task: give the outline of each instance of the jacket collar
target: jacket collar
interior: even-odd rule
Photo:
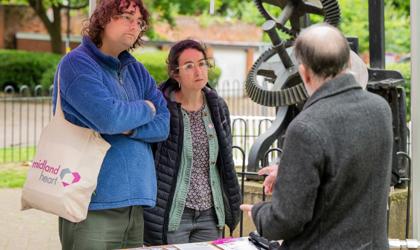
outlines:
[[[91,40],[88,36],[83,36],[82,42],[82,46],[85,47],[96,60],[101,63],[112,69],[117,71],[128,64],[136,62],[136,60],[128,51],[124,51],[119,54],[118,58],[113,57],[105,54],[96,47],[96,46]]]
[[[323,85],[310,96],[304,105],[303,110],[320,100],[334,95],[354,89],[362,89],[361,85],[357,82],[352,74],[345,73],[325,82]]]

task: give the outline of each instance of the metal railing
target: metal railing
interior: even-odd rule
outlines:
[[[18,90],[11,86],[6,86],[0,96],[0,163],[27,161],[32,159],[36,144],[42,129],[50,120],[52,116],[51,107],[51,97],[50,93],[45,93],[39,85],[32,90],[25,86],[21,86]]]
[[[51,99],[52,87],[47,91],[43,91],[40,85],[32,89],[25,85],[18,88],[11,86],[6,86],[0,94],[0,163],[19,162],[31,160],[35,151],[38,139],[42,129],[49,122],[52,117],[52,110]],[[234,144],[243,148],[247,154],[255,139],[269,127],[274,117],[275,108],[264,107],[254,103],[244,95],[243,88],[239,81],[225,81],[217,86],[217,91],[226,101],[229,107],[231,114],[231,122]],[[235,163],[240,161],[237,152],[235,155]]]

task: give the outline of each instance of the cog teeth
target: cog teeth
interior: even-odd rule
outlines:
[[[324,21],[334,26],[338,26],[340,22],[340,16],[341,14],[339,5],[337,0],[320,0],[322,7],[324,15]],[[276,27],[283,32],[291,37],[292,39],[296,37],[299,32],[300,27],[296,29],[286,27],[280,23],[276,22]],[[261,15],[267,20],[272,20],[277,21],[268,13],[263,5],[262,0],[253,0],[253,1]],[[287,0],[292,1],[294,0]]]
[[[283,100],[285,100],[286,96],[286,92],[282,91],[280,94],[280,98],[281,97],[278,104],[281,106],[283,106],[284,102]]]
[[[287,98],[285,100],[285,104],[287,105],[291,105],[292,103],[293,95],[292,97],[292,92],[293,86],[292,88],[288,88],[286,94]]]
[[[250,98],[250,99],[259,104],[264,106],[275,107],[290,105],[303,102],[307,99],[307,95],[303,83],[300,83],[294,86],[276,91],[272,91],[271,89],[267,88],[257,82],[258,69],[261,64],[269,59],[278,53],[272,48],[271,48],[266,51],[262,53],[260,57],[256,61],[249,72],[245,86],[246,93]],[[264,79],[264,81],[268,81],[268,79]]]
[[[321,0],[321,4],[322,3],[325,15],[325,21],[330,24],[336,26],[338,25],[340,21],[340,17],[341,13],[338,3],[336,0]]]
[[[298,89],[299,91],[298,90],[299,94],[299,103],[307,99],[308,97],[306,93],[306,91],[303,86],[303,84],[300,84]]]
[[[296,101],[300,100],[298,98],[297,90],[295,86],[292,88],[291,89],[291,93],[293,97],[292,99]]]

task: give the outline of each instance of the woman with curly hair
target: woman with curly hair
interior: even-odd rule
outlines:
[[[73,223],[63,218],[59,218],[59,235],[63,249],[107,249],[139,247],[143,245],[143,207],[154,207],[156,200],[156,180],[154,162],[150,144],[167,139],[169,128],[169,113],[166,106],[166,102],[161,93],[157,88],[154,80],[141,63],[127,52],[141,44],[141,38],[147,28],[149,15],[141,0],[101,0],[84,29],[84,35],[81,45],[65,56],[60,63],[56,74],[54,86],[54,106],[57,98],[57,89],[60,89],[61,105],[66,119],[71,123],[97,131],[111,146],[106,155],[101,167],[95,192],[92,196],[86,220],[78,223]]]

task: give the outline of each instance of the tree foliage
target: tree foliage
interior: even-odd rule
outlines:
[[[33,9],[44,25],[50,37],[51,41],[52,52],[59,54],[63,54],[62,43],[62,33],[61,26],[62,20],[61,15],[64,10],[79,9],[86,8],[89,4],[88,0],[1,0],[3,4],[27,4]],[[50,17],[48,13],[49,10],[51,10],[52,16]]]
[[[387,52],[408,53],[410,48],[409,13],[410,10],[409,1],[405,0],[385,0],[385,43]],[[359,37],[360,51],[365,52],[369,50],[369,27],[368,4],[368,0],[338,0],[341,11],[341,20],[340,28],[345,35]],[[146,3],[156,20],[163,19],[174,25],[174,16],[179,14],[186,15],[205,15],[209,12],[210,0],[203,0],[191,2],[190,0],[145,0]],[[260,25],[264,22],[264,18],[260,14],[252,1],[228,0],[215,0],[215,15],[231,19],[239,19],[246,22]],[[322,18],[315,18],[319,22]],[[274,7],[270,11],[276,11]]]
[[[388,0],[389,3],[393,5],[396,9],[403,12],[408,15],[409,15],[410,11],[410,1],[408,0]]]
[[[410,8],[409,1],[405,0],[385,0],[385,6],[386,52],[408,53],[410,46],[409,15]],[[360,51],[364,52],[369,50],[368,0],[338,0],[341,10],[342,21],[340,27],[345,35],[359,37]],[[146,5],[150,11],[154,22],[164,21],[174,25],[175,15],[205,15],[209,13],[210,5],[211,0],[200,0],[196,1],[186,0],[144,0]],[[61,53],[61,17],[59,13],[68,8],[68,0],[0,0],[0,3],[25,3],[31,6],[35,10],[47,29],[52,39],[52,44],[54,52]],[[215,6],[215,15],[221,17],[229,19],[238,19],[250,23],[254,23],[259,26],[264,22],[264,18],[260,14],[252,1],[230,0],[214,0]],[[87,6],[89,0],[70,0],[71,8]],[[158,38],[152,29],[147,35],[153,39]],[[53,18],[49,20],[47,13],[48,8],[52,10]]]
[[[398,5],[397,2],[408,2],[401,0],[385,0],[385,8],[384,12],[385,26],[385,49],[387,52],[404,53],[408,53],[410,50],[410,32],[409,11],[402,5]],[[365,52],[369,50],[369,26],[368,5],[368,1],[364,0],[339,0],[342,19],[340,26],[341,29],[346,36],[355,36],[359,38],[360,51]]]
[[[210,7],[210,0],[201,0],[197,1],[185,0],[145,0],[145,3],[151,11],[154,17],[156,18],[165,20],[172,24],[173,24],[175,15],[201,15],[205,13],[209,13]],[[214,5],[215,15],[229,17],[242,18],[241,6],[252,4],[252,1],[228,0],[214,0]]]

